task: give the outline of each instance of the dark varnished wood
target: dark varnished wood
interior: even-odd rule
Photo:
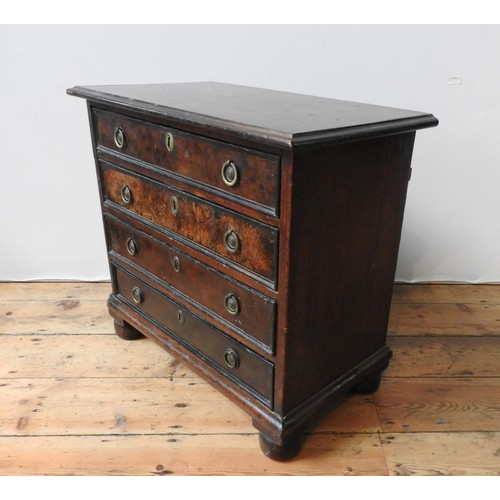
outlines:
[[[286,443],[280,444],[268,438],[266,434],[261,432],[259,435],[259,444],[261,449],[264,454],[273,460],[278,461],[287,461],[295,457],[300,451],[302,447],[304,439],[304,434],[299,433]]]
[[[138,159],[153,165],[162,167],[191,181],[210,186],[232,196],[241,198],[262,206],[276,214],[279,176],[279,157],[266,154],[260,152],[228,145],[219,141],[215,141],[173,129],[133,119],[123,115],[96,110],[95,115],[97,133],[98,147],[103,147],[126,156]],[[221,175],[222,166],[228,161],[232,161],[238,170],[238,180],[234,186],[226,186]],[[113,138],[116,128],[121,128],[124,132],[126,139],[123,148],[118,148]],[[171,133],[173,138],[173,151],[166,150],[166,133]]]
[[[358,394],[368,395],[373,393],[379,388],[381,381],[381,373],[378,372],[373,374],[369,375],[363,380],[353,387],[352,391]]]
[[[152,321],[160,325],[164,331],[166,335],[172,335],[212,363],[227,376],[238,380],[250,393],[271,405],[273,390],[273,365],[234,340],[218,331],[189,311],[154,289],[136,277],[120,268],[115,266],[113,270],[117,286],[117,296],[131,307],[138,309]],[[225,360],[225,354],[228,349],[233,350],[238,358],[238,365],[233,368],[228,365]],[[139,288],[142,295],[141,303],[134,302],[133,288]]]
[[[109,215],[124,222],[138,230],[153,237],[159,241],[171,247],[176,248],[185,254],[190,256],[196,260],[235,281],[240,282],[244,285],[274,300],[278,298],[278,292],[275,287],[271,288],[269,282],[252,272],[245,269],[240,266],[229,266],[226,260],[218,257],[209,252],[199,251],[199,247],[193,247],[192,242],[180,238],[174,233],[165,230],[156,224],[152,224],[144,218],[135,216],[132,212],[124,211],[120,206],[108,203],[104,207],[104,215]]]
[[[137,85],[111,85],[76,87],[67,91],[72,95],[79,96],[95,102],[110,104],[118,108],[128,110],[139,110],[148,115],[166,116],[180,123],[196,123],[205,129],[223,129],[235,135],[255,138],[262,143],[274,143],[286,147],[313,142],[356,138],[377,134],[383,135],[406,130],[413,130],[437,125],[437,121],[432,115],[425,113],[300,94],[213,82],[177,83]]]
[[[121,339],[128,340],[136,340],[145,336],[132,326],[119,317],[114,320],[114,326],[115,332]]]
[[[171,174],[167,169],[158,167],[154,165],[140,161],[115,153],[111,150],[100,148],[96,152],[97,157],[104,162],[112,164],[125,170],[139,174],[168,185],[180,191],[188,192],[197,197],[225,207],[230,210],[237,212],[250,218],[255,219],[272,226],[279,227],[279,220],[274,212],[243,198],[235,197],[230,197],[222,191],[209,186],[190,181],[188,178]]]
[[[351,392],[369,393],[376,390],[392,354],[385,341],[415,130],[438,124],[431,114],[232,85],[206,83],[123,86],[76,87],[67,92],[89,100],[89,111],[113,283],[108,309],[116,321],[117,333],[138,330],[168,350],[248,412],[260,434],[261,451],[275,460],[289,460],[301,450],[304,432]],[[241,185],[236,189],[220,185],[220,165],[227,157],[241,165]],[[240,316],[229,317],[220,300],[233,292],[241,302]],[[222,237],[229,229],[237,231],[242,247],[234,254],[228,253]],[[178,150],[168,156],[164,149],[164,133],[173,132]],[[118,126],[126,132],[126,147],[115,147],[113,133]],[[237,354],[237,366],[230,368],[223,354],[230,348]],[[131,202],[122,201],[121,189],[126,183],[132,191]],[[127,253],[126,240],[136,238],[139,252]],[[174,271],[171,258],[177,256],[184,274]],[[172,213],[171,197],[177,197],[177,214]],[[133,287],[140,287],[139,301],[133,300]]]
[[[112,258],[117,255],[133,263],[139,273],[143,270],[164,282],[168,286],[215,314],[221,319],[230,324],[244,335],[256,339],[259,345],[263,345],[273,352],[274,344],[275,302],[267,297],[241,285],[197,261],[191,257],[143,232],[138,230],[114,217],[106,216],[106,225]],[[233,295],[239,303],[239,310],[237,314],[230,314],[225,305],[225,298],[229,295]],[[129,239],[134,241],[135,253],[131,254],[126,244]]]
[[[280,315],[284,315],[289,329],[281,347],[283,373],[277,390],[282,391],[281,410],[286,413],[321,390],[327,380],[333,381],[384,346],[407,185],[408,181],[413,137],[411,133],[364,141],[362,146],[354,142],[298,151],[294,156],[293,185],[301,188],[292,191],[291,206],[288,282],[289,289],[287,311],[280,310]],[[314,173],[306,169],[311,163],[315,165]]]
[[[101,164],[101,168],[104,190],[104,198],[146,219],[218,254],[222,257],[238,264],[260,275],[272,283],[275,279],[277,244],[277,233],[276,229],[226,210],[220,207],[146,178],[138,176]],[[232,254],[225,245],[224,236],[229,231],[235,231],[240,241],[240,248]],[[125,185],[131,190],[131,201],[127,204],[122,198],[122,189]],[[172,213],[172,198],[177,199],[178,209],[176,214]]]

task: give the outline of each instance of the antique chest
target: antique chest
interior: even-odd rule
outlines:
[[[391,356],[386,335],[415,131],[439,123],[431,114],[213,82],[73,87],[67,93],[87,99],[112,283],[108,305],[118,335],[125,339],[149,337],[247,411],[259,432],[262,451],[273,459],[285,460],[299,452],[304,430],[328,410],[345,391],[374,392]]]

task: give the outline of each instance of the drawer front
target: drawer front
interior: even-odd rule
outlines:
[[[225,374],[243,383],[249,391],[254,393],[269,405],[272,399],[274,369],[273,364],[254,353],[234,340],[228,337],[185,309],[150,287],[140,280],[119,268],[115,266],[114,273],[116,281],[116,293],[130,305],[141,311],[180,340],[189,347],[193,348],[204,357],[209,359],[220,370]]]
[[[219,317],[272,350],[274,342],[275,301],[225,278],[220,274],[192,258],[146,234],[112,217],[106,216],[106,225],[110,250],[147,271],[199,304],[213,312]]]
[[[275,278],[278,232],[272,227],[228,211],[218,206],[146,178],[103,166],[102,171],[104,198],[113,202],[149,220],[242,266],[272,282]]]
[[[95,110],[98,144],[114,151],[166,169],[186,178],[268,208],[275,214],[278,206],[279,178],[279,157],[229,145],[218,141],[208,139],[112,113]]]

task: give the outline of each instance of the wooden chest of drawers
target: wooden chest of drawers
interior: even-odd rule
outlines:
[[[126,340],[146,336],[153,339],[248,412],[260,434],[261,449],[273,459],[289,459],[299,451],[304,430],[328,410],[346,391],[374,392],[392,354],[386,344],[386,334],[415,130],[437,125],[437,120],[430,114],[226,84],[202,83],[76,87],[67,93],[87,99],[100,191],[113,290],[108,303],[117,334]]]

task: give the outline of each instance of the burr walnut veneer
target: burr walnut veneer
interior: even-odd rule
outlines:
[[[392,354],[385,342],[415,131],[438,124],[431,114],[206,81],[201,83],[73,87],[67,93],[87,99],[113,288],[108,304],[118,336],[129,340],[144,335],[154,340],[248,412],[260,434],[261,449],[273,459],[289,459],[300,450],[302,432],[329,409],[347,390],[375,391]]]

